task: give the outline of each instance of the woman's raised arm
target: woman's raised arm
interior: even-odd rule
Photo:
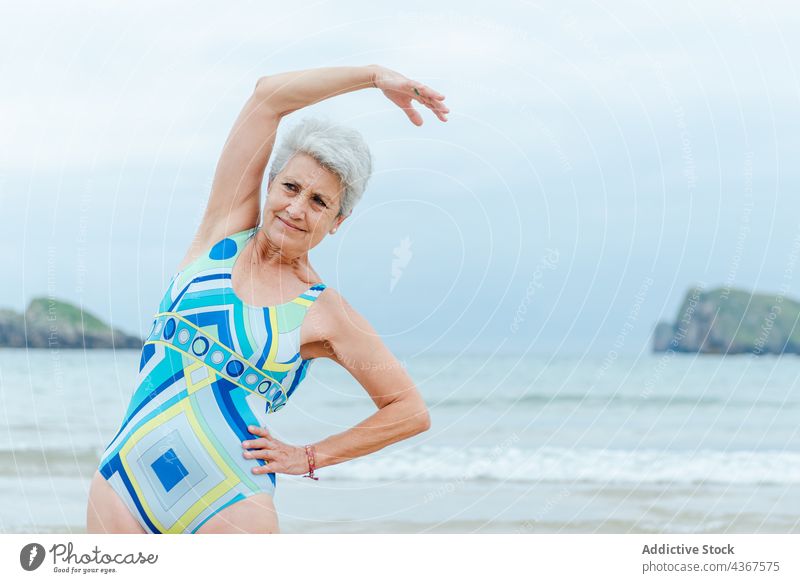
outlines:
[[[234,124],[225,143],[216,168],[211,191],[200,226],[179,268],[183,268],[217,241],[230,234],[254,227],[260,223],[261,187],[265,170],[274,145],[280,117],[260,89],[263,78],[258,81],[254,91],[245,104]]]
[[[377,71],[371,66],[356,67],[331,67],[282,73],[259,78],[252,96],[248,100],[233,126],[218,163],[204,220],[214,235],[220,237],[255,226],[260,222],[260,195],[265,169],[271,154],[280,120],[285,115],[321,100],[355,90],[373,86],[373,74]]]
[[[211,191],[202,221],[187,253],[178,269],[182,269],[214,243],[230,234],[254,227],[260,223],[261,201],[261,188],[267,164],[272,152],[278,127],[282,117],[301,108],[329,97],[362,88],[373,87],[372,81],[375,70],[372,66],[355,67],[331,67],[282,73],[261,77],[231,129],[216,168]]]
[[[217,165],[210,195],[200,227],[179,269],[182,269],[214,243],[230,234],[256,226],[260,223],[261,200],[261,187],[266,167],[274,145],[278,126],[283,116],[328,98],[361,89],[379,88],[385,96],[401,108],[415,125],[422,125],[422,118],[412,106],[412,101],[417,101],[430,109],[444,122],[449,109],[443,104],[444,96],[423,84],[407,78],[393,70],[377,65],[326,67],[274,74],[259,79],[253,92],[233,125]]]
[[[379,68],[377,65],[358,66],[325,67],[281,73],[262,78],[259,82],[259,90],[266,101],[282,116],[331,97],[366,88],[374,88],[374,77]]]
[[[312,104],[337,95],[365,88],[376,88],[381,90],[387,98],[404,110],[412,122],[418,126],[422,125],[422,118],[412,106],[412,101],[416,101],[433,111],[441,121],[446,121],[446,114],[450,111],[443,103],[445,96],[424,84],[408,78],[394,70],[378,65],[351,67],[328,67],[283,73],[264,78],[260,83],[263,91],[271,106],[276,108],[282,116]]]

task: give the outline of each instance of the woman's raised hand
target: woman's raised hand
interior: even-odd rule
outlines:
[[[423,125],[423,119],[419,112],[412,106],[412,101],[416,101],[424,105],[434,112],[441,121],[447,122],[446,114],[450,111],[444,104],[445,96],[423,84],[408,78],[397,72],[381,66],[375,65],[375,71],[373,75],[373,82],[376,87],[381,90],[387,98],[404,110],[411,122],[418,126]]]

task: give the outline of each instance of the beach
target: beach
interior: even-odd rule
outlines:
[[[490,367],[479,354],[429,354],[402,358],[431,410],[431,430],[365,457],[318,470],[319,481],[279,474],[275,499],[282,533],[781,533],[800,532],[800,438],[796,423],[800,400],[796,384],[796,357],[657,355],[621,355],[610,362],[607,355],[493,355]],[[61,351],[0,349],[0,399],[3,429],[0,435],[0,532],[83,533],[88,486],[102,451],[117,430],[131,394],[138,363],[137,351]],[[272,434],[288,443],[305,444],[348,429],[376,410],[370,399],[356,382],[329,361],[315,361],[303,386],[282,411],[270,416]]]

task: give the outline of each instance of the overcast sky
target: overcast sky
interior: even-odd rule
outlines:
[[[657,320],[673,318],[688,285],[728,286],[799,297],[797,254],[800,243],[800,141],[798,9],[791,3],[726,2],[500,2],[468,8],[457,2],[406,2],[383,6],[361,2],[186,2],[5,2],[0,9],[0,191],[4,274],[0,306],[22,309],[33,296],[48,295],[78,303],[126,331],[144,334],[170,276],[180,261],[201,216],[219,153],[234,120],[260,75],[302,68],[381,63],[444,92],[452,114],[445,125],[423,111],[425,124],[418,128],[376,90],[346,94],[286,117],[279,135],[304,115],[323,115],[361,130],[373,150],[376,170],[364,199],[340,230],[311,253],[316,270],[374,324],[390,345],[405,352],[502,349],[516,351],[641,350]],[[392,264],[405,257],[393,283]]]

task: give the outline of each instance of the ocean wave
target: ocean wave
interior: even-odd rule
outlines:
[[[34,473],[41,475],[65,475],[74,476],[77,472],[85,473],[98,465],[103,449],[89,448],[55,448],[43,450],[36,447],[24,447],[0,448],[0,476],[23,475]]]
[[[775,451],[718,451],[714,450],[680,451],[589,449],[576,449],[549,447],[536,449],[502,448],[424,446],[388,455],[361,458],[320,470],[334,479],[365,481],[395,481],[418,480],[456,485],[472,481],[487,481],[517,483],[561,482],[620,483],[653,483],[693,484],[710,483],[759,484],[781,484],[800,483],[800,453]]]
[[[545,482],[615,484],[800,484],[800,452],[778,451],[743,451],[699,450],[672,451],[544,447],[536,449],[514,447],[512,442],[509,447],[458,447],[425,445],[403,451],[379,453],[320,469],[328,479],[364,482],[404,482],[413,481],[438,483],[443,487],[457,488],[472,482],[487,482],[533,484]],[[50,475],[91,476],[99,461],[103,450],[95,448],[58,448],[45,451],[31,448],[0,449],[0,476],[36,474],[43,476]]]
[[[499,390],[496,394],[462,397],[450,397],[439,400],[428,398],[431,408],[459,408],[475,406],[490,406],[500,408],[515,405],[556,405],[561,403],[594,406],[620,406],[658,408],[677,406],[688,407],[765,408],[795,409],[800,407],[799,402],[764,399],[756,400],[734,399],[723,397],[700,396],[696,397],[663,395],[664,396],[604,395],[591,395],[584,393],[546,394],[527,394],[516,396],[501,395]]]

